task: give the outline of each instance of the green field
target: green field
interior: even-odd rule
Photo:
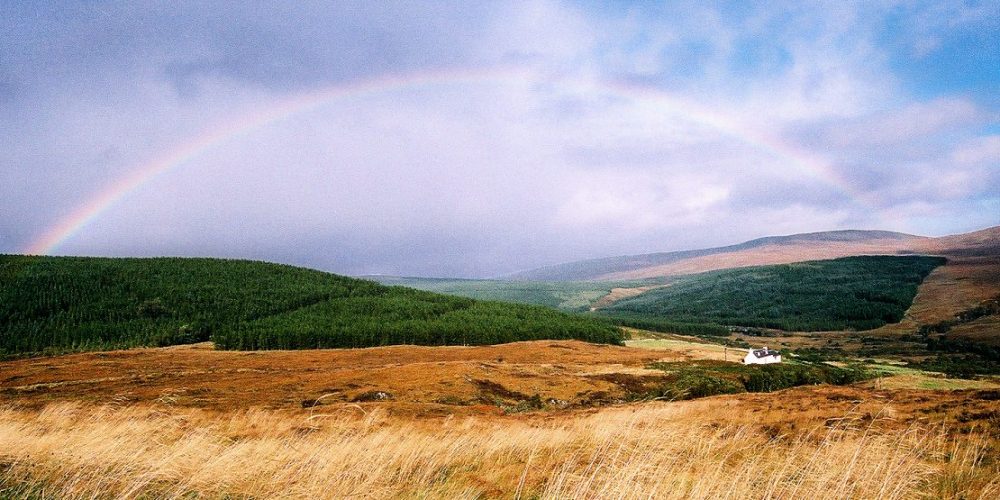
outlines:
[[[383,284],[404,286],[422,290],[483,300],[490,300],[541,305],[570,312],[587,312],[593,303],[606,295],[614,288],[629,288],[658,285],[669,282],[671,278],[658,278],[642,280],[616,281],[581,281],[571,282],[549,281],[519,281],[431,278],[414,278],[377,276],[370,278]]]
[[[733,269],[703,273],[679,279],[669,287],[655,289],[617,303],[599,311],[604,316],[635,319],[652,318],[682,323],[704,323],[718,325],[734,325],[804,331],[839,330],[848,329],[865,330],[900,321],[911,303],[919,285],[932,270],[945,262],[944,258],[917,256],[864,256],[791,264]]]
[[[131,259],[127,258],[41,257],[1,255],[0,260],[0,356],[165,345],[210,340],[223,349],[263,349],[333,347],[362,347],[395,344],[484,344],[533,339],[577,339],[595,342],[620,343],[623,337],[616,327],[595,319],[569,315],[544,307],[474,300],[397,287],[291,266],[252,261],[176,258]]]

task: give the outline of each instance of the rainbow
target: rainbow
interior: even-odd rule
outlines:
[[[597,92],[652,104],[741,141],[747,145],[795,165],[804,172],[842,192],[851,200],[866,207],[871,207],[873,203],[834,170],[825,160],[782,141],[777,137],[741,124],[737,120],[652,88],[626,84],[586,81],[546,80],[523,68],[494,68],[489,70],[459,71],[453,70],[382,77],[313,91],[284,100],[265,110],[249,114],[214,127],[138,166],[125,176],[111,183],[46,230],[25,248],[24,253],[40,255],[51,254],[85,227],[127,196],[165,173],[198,157],[213,148],[281,121],[342,99],[363,97],[393,91],[479,83],[550,84],[559,89],[580,92]]]

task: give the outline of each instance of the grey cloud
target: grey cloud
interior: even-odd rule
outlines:
[[[0,252],[16,252],[114,182],[220,126],[238,126],[243,116],[283,107],[294,97],[331,84],[445,68],[464,69],[517,65],[529,78],[395,89],[328,102],[217,142],[124,197],[57,249],[62,253],[105,255],[204,255],[275,260],[347,273],[490,276],[573,259],[726,244],[767,234],[855,227],[919,230],[930,212],[941,214],[929,228],[957,227],[960,211],[997,202],[997,160],[980,130],[996,115],[956,97],[923,103],[899,90],[865,31],[873,22],[851,6],[832,5],[833,14],[795,9],[786,14],[755,7],[735,16],[691,1],[678,12],[624,12],[551,2],[513,3],[136,3],[0,4],[0,224]],[[803,173],[795,163],[741,135],[730,123],[765,131],[829,161],[848,182],[881,204],[877,210],[861,210],[836,188]],[[732,68],[743,38],[771,33],[775,42],[760,48],[765,59],[775,52],[788,55],[767,73]],[[717,113],[721,123],[643,98],[644,90]],[[941,174],[951,174],[951,182],[934,184]],[[600,91],[607,86],[636,92]]]
[[[469,62],[474,44],[463,43],[485,28],[481,25],[495,8],[459,2],[449,4],[417,2],[386,4],[359,2],[304,2],[286,3],[229,2],[199,3],[90,2],[66,5],[47,4],[9,5],[5,10],[6,36],[0,35],[0,60],[7,60],[28,84],[41,85],[54,78],[80,83],[89,79],[110,83],[108,75],[153,66],[181,86],[189,86],[196,77],[218,75],[259,85],[289,88],[368,77],[388,71],[403,72]]]

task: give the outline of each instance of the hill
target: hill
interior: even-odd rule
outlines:
[[[610,316],[645,318],[664,318],[680,322],[746,326],[805,331],[854,329],[865,330],[900,321],[913,300],[919,285],[931,271],[945,262],[944,258],[916,256],[860,256],[821,261],[714,271],[688,277],[668,286],[654,289],[631,298],[624,299],[599,311]]]
[[[441,345],[456,344],[487,344],[536,339],[575,339],[616,344],[622,340],[619,330],[594,319],[572,316],[539,306],[480,301],[379,284],[292,266],[236,260],[176,258],[129,259],[124,258],[40,257],[0,255],[0,355],[180,344],[212,339],[222,349],[279,349],[375,346],[397,344]]]
[[[958,257],[992,255],[1000,254],[1000,226],[971,233],[934,238],[884,231],[848,230],[765,237],[734,245],[705,249],[613,257],[573,262],[540,268],[511,275],[508,279],[547,281],[623,280],[645,279],[695,273],[721,269],[830,259],[858,255],[932,254]]]
[[[1000,255],[1000,225],[973,232],[928,239],[923,241],[921,245],[917,245],[917,250],[926,253],[936,253],[956,257],[983,257]]]

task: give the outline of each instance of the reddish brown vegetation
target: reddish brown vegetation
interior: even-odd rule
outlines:
[[[641,370],[647,363],[658,360],[680,360],[686,357],[675,352],[643,350],[573,341],[538,341],[479,347],[440,347],[394,346],[368,349],[238,352],[212,350],[209,344],[82,354],[11,361],[0,364],[0,401],[34,405],[59,400],[83,400],[95,403],[164,401],[179,405],[218,409],[254,407],[288,408],[326,404],[373,400],[365,394],[380,391],[392,396],[394,410],[406,413],[432,413],[485,410],[476,406],[492,400],[480,381],[490,381],[512,392],[570,404],[582,402],[595,392],[621,394],[617,385],[591,376],[594,372]],[[496,405],[484,409],[495,412]]]

